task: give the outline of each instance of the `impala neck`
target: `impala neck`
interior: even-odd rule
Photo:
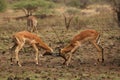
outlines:
[[[53,52],[53,49],[51,48],[46,44],[42,42],[38,44],[40,45],[39,46],[46,50],[48,52]]]
[[[63,53],[61,54],[65,53],[70,52],[74,47],[75,46],[71,44],[65,47],[66,48],[61,49],[60,53]]]

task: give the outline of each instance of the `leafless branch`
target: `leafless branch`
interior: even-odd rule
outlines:
[[[69,15],[69,17],[66,17],[65,14],[63,14],[64,18],[65,26],[67,30],[69,29],[71,21],[72,21],[73,17],[74,16]]]

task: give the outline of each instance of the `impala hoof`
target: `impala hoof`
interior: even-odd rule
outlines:
[[[17,63],[20,68],[22,66],[18,60]]]
[[[104,61],[104,59],[102,59],[102,64]]]
[[[38,65],[38,62],[36,62],[36,65]]]

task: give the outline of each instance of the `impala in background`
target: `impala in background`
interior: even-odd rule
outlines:
[[[32,15],[28,15],[27,18],[27,31],[28,29],[28,32],[30,27],[30,31],[33,32],[37,31],[37,24],[38,22],[36,17]]]

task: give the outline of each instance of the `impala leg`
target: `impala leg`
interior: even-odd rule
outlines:
[[[38,34],[37,27],[37,20],[35,20],[34,23],[34,28],[37,32]]]
[[[92,41],[92,44],[97,48],[98,52],[99,52],[97,56],[98,60],[99,61],[103,62],[104,60],[103,48],[94,41]],[[101,55],[101,59],[100,61],[100,57]]]
[[[68,53],[65,64],[68,66],[70,62],[72,57],[72,53],[70,53],[72,52]]]
[[[35,59],[37,65],[38,63],[38,58],[39,54],[38,53],[38,49],[36,45],[37,44],[32,44],[32,45],[36,52],[35,54],[36,58]]]
[[[15,50],[16,59],[17,63],[20,67],[22,66],[19,60],[19,55],[18,54],[21,48],[23,47],[24,43],[21,43],[20,45],[19,43]]]
[[[28,26],[30,27],[29,30],[31,32],[33,32],[33,26]]]
[[[102,52],[101,50],[102,54],[101,53],[102,56],[102,62],[104,62],[104,50],[101,45],[98,44],[98,46],[101,48]]]
[[[32,30],[33,33],[35,30],[34,22],[31,20],[32,26],[31,24]]]
[[[30,31],[33,32],[33,22],[34,21],[30,20]]]
[[[34,25],[33,28],[33,32],[37,31],[36,32],[38,33],[36,25]]]
[[[61,56],[63,57],[65,61],[64,60],[63,64],[66,65],[67,58],[65,56]]]
[[[31,20],[27,20],[27,30],[30,31],[31,31]]]
[[[71,51],[72,52],[68,53],[68,57],[66,63],[67,67],[68,66],[71,60],[72,56],[73,53],[78,49],[80,45],[76,45]]]
[[[37,32],[38,34],[37,25],[35,25],[35,29]]]
[[[31,26],[31,32],[34,32],[34,26]]]
[[[61,56],[64,60],[63,64],[65,65],[67,60],[66,55],[65,54],[61,54]]]
[[[15,43],[11,49],[10,48],[11,54],[10,62],[11,61],[12,63],[13,59],[13,50],[15,50],[16,46],[19,46]]]
[[[32,32],[38,31],[37,30],[35,26],[34,25],[32,28]]]
[[[30,31],[29,30],[29,28],[28,28],[30,24],[29,25],[29,20],[27,20],[27,25],[26,30]]]

